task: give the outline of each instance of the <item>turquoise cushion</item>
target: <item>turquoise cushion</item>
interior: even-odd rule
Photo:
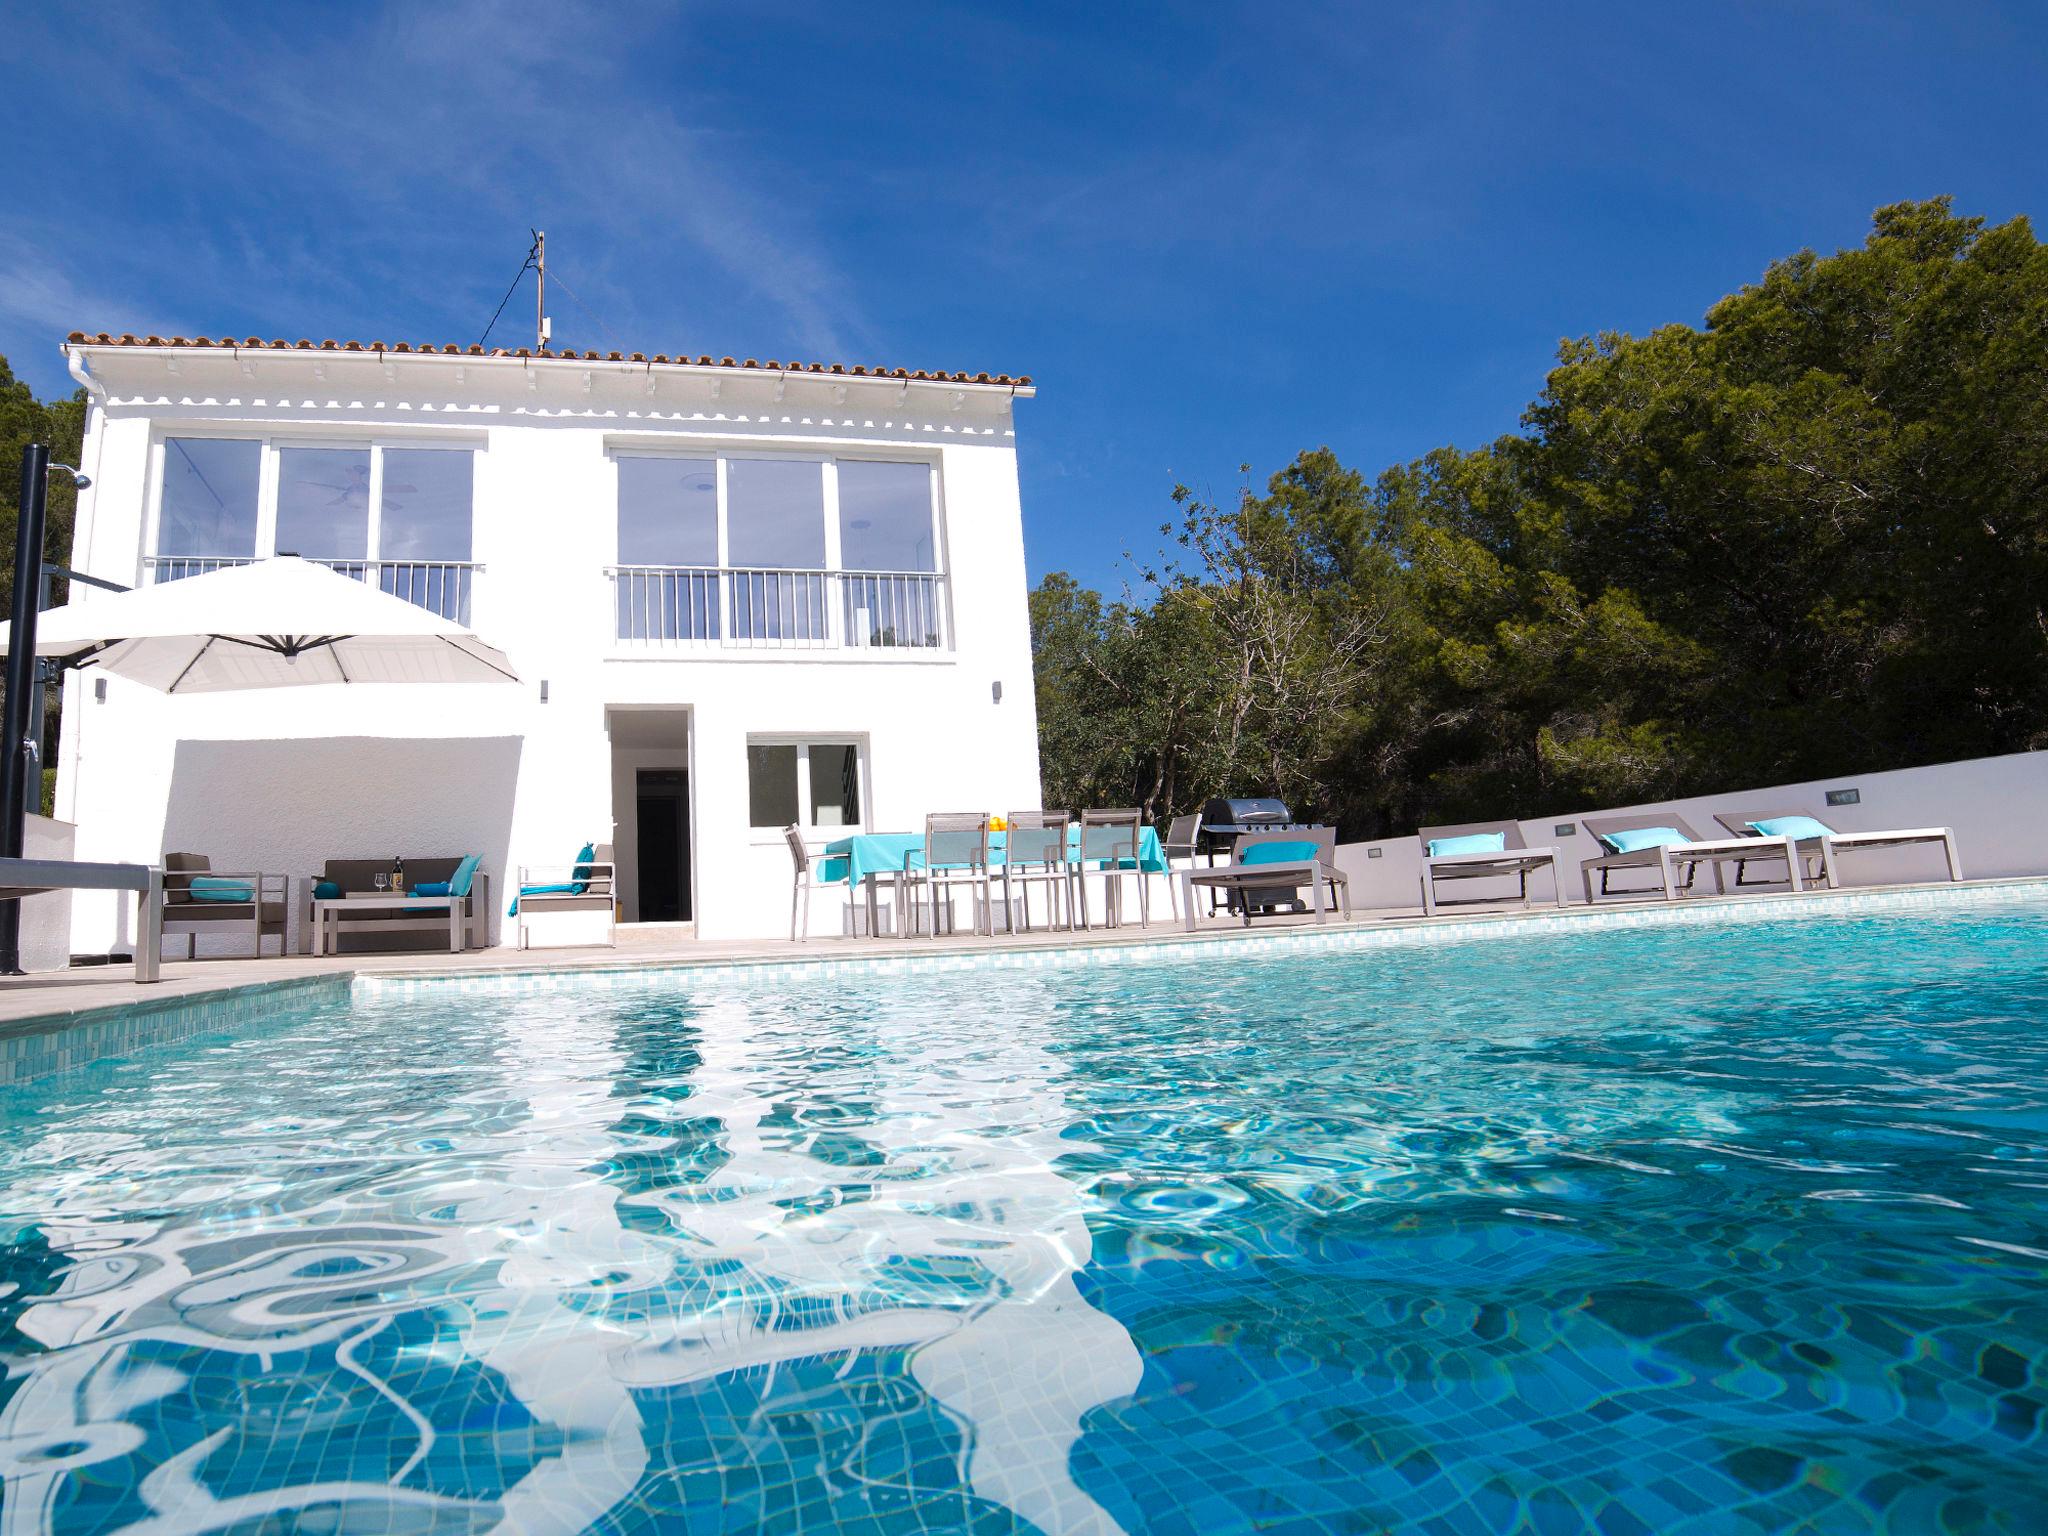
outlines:
[[[255,892],[252,883],[245,880],[207,876],[193,876],[189,883],[189,892],[193,900],[226,903],[246,903],[254,900]]]
[[[465,898],[470,894],[473,881],[480,864],[480,856],[471,854],[462,860],[448,882],[448,893]]]
[[[581,895],[586,893],[588,885],[580,883],[558,883],[554,884],[539,884],[520,886],[519,896],[555,894],[568,894]],[[508,909],[508,915],[517,915],[519,902],[516,896]]]
[[[451,882],[422,882],[411,888],[411,894],[422,897],[436,896],[436,897],[451,895]]]
[[[575,867],[573,873],[575,894],[584,894],[587,889],[587,883],[596,873],[595,869],[587,862],[594,857],[594,844],[586,842],[579,851],[574,861]]]
[[[1431,840],[1428,844],[1428,854],[1432,857],[1461,854],[1505,851],[1505,833],[1496,832],[1475,834]]]
[[[1770,837],[1789,837],[1799,840],[1818,838],[1830,835],[1833,830],[1812,817],[1801,815],[1772,818],[1751,822],[1750,826],[1763,835]]]
[[[1255,865],[1274,863],[1299,863],[1317,859],[1318,845],[1311,841],[1261,842],[1245,848],[1236,861],[1242,864]]]
[[[343,897],[343,890],[338,882],[323,879],[314,883],[313,894],[316,900],[335,900]]]
[[[1616,853],[1629,853],[1662,847],[1683,845],[1691,841],[1677,830],[1667,825],[1612,832],[1598,835],[1600,840]]]

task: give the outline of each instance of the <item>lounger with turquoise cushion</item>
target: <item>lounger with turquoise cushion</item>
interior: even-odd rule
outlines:
[[[1639,897],[1656,894],[1669,901],[1692,889],[1699,865],[1715,861],[1721,845],[1704,841],[1683,818],[1670,811],[1650,811],[1584,819],[1583,829],[1596,840],[1601,852],[1580,865],[1588,904],[1603,896]],[[1615,887],[1610,883],[1614,872],[1631,869],[1657,872],[1657,885]],[[1599,873],[1597,893],[1593,877]]]
[[[1434,917],[1441,907],[1518,900],[1525,908],[1530,904],[1529,875],[1547,868],[1551,873],[1557,906],[1564,906],[1564,888],[1558,874],[1557,853],[1553,847],[1531,847],[1526,844],[1518,821],[1500,821],[1422,828],[1418,834],[1422,852],[1420,884],[1424,913]],[[1439,896],[1437,887],[1444,882],[1497,881],[1513,878],[1517,885],[1511,894],[1495,888],[1484,895],[1454,899]]]
[[[1196,926],[1194,894],[1198,887],[1230,893],[1232,907],[1248,928],[1255,911],[1268,915],[1284,907],[1298,912],[1304,908],[1299,893],[1305,890],[1318,922],[1326,917],[1325,886],[1336,897],[1346,918],[1351,914],[1347,877],[1336,864],[1334,828],[1318,827],[1308,837],[1261,833],[1246,834],[1236,841],[1229,864],[1206,867],[1192,865],[1174,872],[1184,896],[1182,921],[1191,932]]]
[[[1835,855],[1844,851],[1938,845],[1945,856],[1951,881],[1963,878],[1952,827],[1928,827],[1859,831],[1841,830],[1819,816],[1796,810],[1718,812],[1715,819],[1736,837],[1792,838],[1808,879],[1820,878],[1832,887],[1840,884]],[[1760,857],[1737,864],[1737,886],[1780,883],[1774,878],[1755,880],[1745,878],[1748,863],[1771,863],[1776,856],[1760,850]]]

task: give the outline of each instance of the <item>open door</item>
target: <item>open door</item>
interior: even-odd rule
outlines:
[[[636,800],[638,880],[638,917],[641,922],[680,922],[692,920],[688,779],[687,769],[639,769],[636,773]]]

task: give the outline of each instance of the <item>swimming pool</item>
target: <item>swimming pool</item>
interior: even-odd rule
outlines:
[[[2019,1531],[2040,1529],[2048,1435],[2048,901],[1886,915],[1535,936],[1371,953],[1312,947],[1085,963],[666,979],[588,992],[317,1001],[0,1092],[0,1531],[216,1530],[829,1531]]]

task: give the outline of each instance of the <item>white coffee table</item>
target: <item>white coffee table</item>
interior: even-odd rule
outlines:
[[[450,952],[460,952],[464,947],[463,898],[450,895],[421,896],[414,893],[372,892],[348,893],[338,898],[316,898],[313,902],[314,934],[314,954],[323,955],[337,949],[342,922],[347,912],[374,909],[440,909],[448,912]]]

